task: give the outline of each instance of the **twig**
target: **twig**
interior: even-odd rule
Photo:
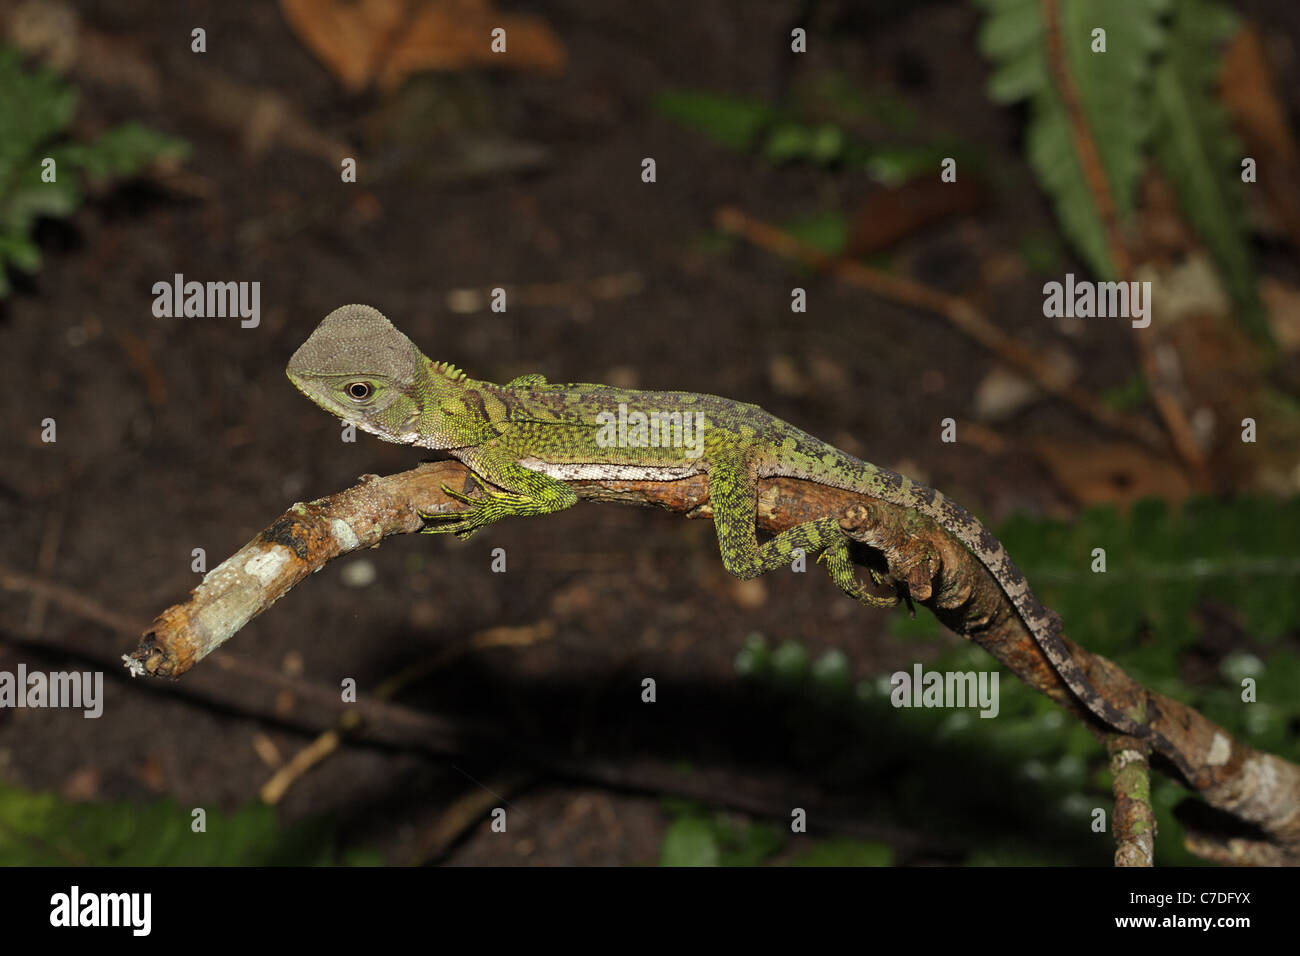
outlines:
[[[476,784],[474,789],[468,790],[446,807],[432,827],[417,839],[415,848],[411,851],[408,863],[417,866],[437,862],[493,809],[528,785],[531,777],[520,773],[507,773],[491,779],[486,786]]]
[[[1127,436],[1158,452],[1168,448],[1160,432],[1145,421],[1111,409],[1062,374],[1054,362],[1006,334],[970,301],[932,288],[905,277],[883,271],[849,259],[833,257],[770,224],[754,218],[731,206],[715,213],[715,223],[719,229],[739,236],[768,252],[831,275],[880,298],[936,314],[947,320],[953,327],[1051,395],[1055,395],[1100,426]]]
[[[22,572],[0,565],[0,589],[16,592],[24,592],[46,600],[110,630],[125,634],[134,634],[138,632],[138,620],[113,610],[76,590],[47,580],[42,577]]]
[[[259,791],[259,797],[265,803],[273,806],[279,803],[292,784],[338,749],[342,741],[345,729],[352,729],[361,722],[351,711],[339,717],[339,728],[333,728],[320,734],[306,746],[300,749],[263,784]]]
[[[553,637],[555,630],[551,622],[542,622],[536,625],[521,627],[496,627],[475,633],[462,644],[445,649],[423,661],[406,668],[378,685],[373,695],[376,700],[389,701],[403,688],[473,652],[495,647],[510,646],[526,646]],[[346,737],[359,729],[364,721],[353,711],[346,711],[340,718],[336,726],[323,733],[293,756],[286,764],[278,769],[260,790],[260,797],[265,803],[273,805],[280,801],[293,783],[336,751]]]
[[[1107,742],[1115,801],[1112,828],[1116,842],[1115,863],[1117,867],[1152,867],[1154,860],[1154,841],[1157,830],[1155,813],[1151,803],[1150,786],[1150,770],[1147,747],[1135,738],[1117,734],[1108,736]]]
[[[63,524],[63,511],[57,508],[47,513],[36,565],[38,573],[45,578],[51,575],[55,565]],[[44,629],[45,618],[49,602],[49,595],[33,591],[27,622],[28,631],[39,632]]]

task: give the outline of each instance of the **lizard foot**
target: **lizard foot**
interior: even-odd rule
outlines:
[[[420,533],[453,533],[465,540],[479,530],[505,517],[526,512],[532,501],[524,496],[506,493],[489,493],[481,497],[471,497],[443,485],[442,489],[448,496],[465,504],[467,508],[451,512],[417,512],[426,523]]]
[[[899,605],[899,597],[895,594],[877,594],[866,588],[859,579],[849,554],[847,543],[843,543],[839,546],[831,545],[817,555],[817,562],[825,561],[829,573],[833,581],[848,595],[866,606],[877,608],[891,608]],[[873,568],[868,571],[874,583],[879,584],[883,583],[883,579]]]

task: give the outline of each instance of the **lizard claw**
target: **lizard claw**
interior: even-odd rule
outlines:
[[[466,508],[453,511],[428,512],[418,511],[419,516],[425,523],[425,527],[420,529],[420,533],[452,533],[462,539],[466,539],[476,531],[490,523],[491,519],[486,517],[485,511],[486,499],[476,498],[442,484],[441,489],[446,496],[469,506]]]
[[[473,520],[473,509],[469,511],[462,510],[447,512],[433,512],[417,511],[418,516],[425,522],[425,526],[420,529],[420,533],[453,533],[462,538],[467,537],[480,527]]]
[[[507,516],[528,503],[527,499],[515,494],[488,493],[479,497],[472,497],[442,485],[443,491],[450,497],[467,505],[464,509],[446,512],[420,513],[427,526],[420,530],[424,533],[453,533],[464,539],[481,529]]]

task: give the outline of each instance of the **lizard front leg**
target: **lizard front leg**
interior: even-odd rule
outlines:
[[[564,510],[578,501],[576,493],[565,483],[524,467],[507,455],[497,450],[480,449],[464,462],[478,481],[502,488],[503,492],[487,491],[481,496],[470,496],[443,486],[445,493],[470,507],[453,512],[419,513],[426,523],[421,533],[453,533],[462,538],[467,538],[475,532],[497,521],[510,516],[539,515]]]
[[[893,607],[899,602],[896,597],[875,595],[862,586],[852,562],[848,540],[835,518],[820,518],[790,528],[760,545],[757,538],[757,483],[755,467],[740,456],[712,460],[708,472],[710,496],[723,564],[727,571],[745,580],[792,564],[796,549],[825,562],[830,577],[845,593],[864,604],[875,607]]]

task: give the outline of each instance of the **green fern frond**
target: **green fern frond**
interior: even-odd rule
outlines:
[[[76,91],[47,69],[26,70],[17,52],[0,48],[0,299],[10,291],[6,267],[31,274],[41,267],[39,251],[29,237],[39,217],[66,217],[83,202],[82,178],[99,181],[130,177],[158,158],[181,158],[189,148],[184,142],[131,123],[112,128],[89,144],[66,139],[76,110]],[[42,177],[48,170],[54,178]]]
[[[1262,341],[1269,338],[1250,253],[1240,178],[1240,150],[1215,91],[1222,46],[1235,27],[1235,15],[1217,0],[1056,0],[1065,69],[1072,78],[1090,139],[1095,144],[1121,227],[1131,224],[1140,179],[1149,155],[1154,155],[1174,185],[1185,215],[1213,256],[1245,327]],[[1084,175],[1065,102],[1051,72],[1043,0],[975,0],[986,11],[979,47],[995,66],[989,85],[990,98],[1000,103],[1028,102],[1027,155],[1038,181],[1051,198],[1064,233],[1093,272],[1103,279],[1117,278],[1102,219]],[[1093,30],[1106,30],[1106,53],[1092,52]]]
[[[1237,27],[1234,13],[1209,0],[1180,0],[1173,16],[1169,52],[1158,67],[1155,79],[1155,156],[1176,189],[1183,213],[1201,236],[1222,273],[1243,325],[1256,337],[1267,341],[1270,337],[1257,287],[1247,232],[1245,201],[1240,175],[1243,152],[1215,92],[1223,46]]]
[[[1066,69],[1077,92],[1082,118],[1097,149],[1120,224],[1131,220],[1144,160],[1144,150],[1152,130],[1150,103],[1155,57],[1165,42],[1164,14],[1169,0],[1059,0],[1059,30]],[[1116,267],[1108,250],[1104,225],[1089,188],[1077,153],[1066,102],[1056,84],[1048,60],[1047,28],[1041,0],[977,0],[987,13],[979,38],[981,51],[996,64],[988,90],[997,103],[1029,102],[1031,118],[1027,136],[1028,159],[1037,177],[1051,197],[1065,233],[1095,274],[1106,279],[1116,278]],[[1104,30],[1105,52],[1093,52],[1095,30]]]

